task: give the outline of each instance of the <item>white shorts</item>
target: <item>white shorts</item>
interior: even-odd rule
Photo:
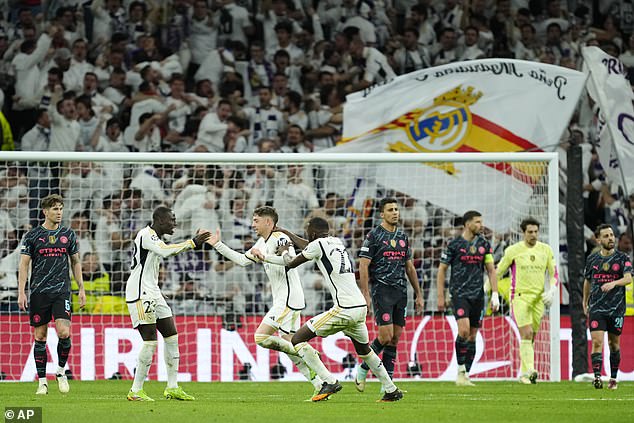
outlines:
[[[140,325],[147,324],[155,324],[157,320],[170,317],[173,315],[171,310],[163,297],[149,297],[142,298],[133,303],[129,303],[127,304],[133,327],[135,328]]]
[[[294,334],[299,329],[301,320],[300,310],[294,310],[284,306],[273,306],[265,316],[262,322],[277,329],[282,332],[288,334]]]
[[[324,337],[340,332],[353,339],[360,344],[369,344],[369,337],[366,323],[367,307],[361,307],[346,309],[335,306],[329,310],[310,319],[306,324],[317,336]]]

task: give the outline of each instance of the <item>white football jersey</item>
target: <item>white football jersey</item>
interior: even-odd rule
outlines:
[[[191,239],[177,244],[165,244],[151,227],[147,226],[138,232],[134,242],[134,251],[131,272],[126,284],[126,302],[130,303],[139,300],[141,296],[158,297],[162,297],[158,283],[158,278],[160,266],[163,258],[170,256],[195,247],[194,243]]]
[[[357,284],[352,264],[346,249],[342,241],[337,237],[330,237],[319,238],[309,243],[301,253],[307,259],[315,261],[325,278],[332,297],[336,305],[342,308],[366,307],[366,301]]]
[[[236,252],[221,242],[214,246],[218,252],[237,264],[243,266],[253,263],[262,263],[271,285],[271,290],[273,301],[273,306],[287,307],[294,310],[301,310],[305,308],[304,294],[297,270],[295,269],[287,269],[285,266],[263,262],[254,257],[250,250],[242,254]],[[280,232],[273,232],[267,239],[260,237],[252,248],[258,249],[265,255],[274,255],[278,245],[284,245],[291,242],[288,236]],[[291,246],[290,253],[294,255],[294,251]]]

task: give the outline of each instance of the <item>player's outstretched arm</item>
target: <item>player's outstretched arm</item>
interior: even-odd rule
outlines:
[[[211,234],[206,242],[214,247],[213,248],[225,257],[234,263],[242,267],[244,267],[253,263],[257,263],[258,259],[251,253],[251,250],[243,254],[236,251],[232,249],[228,246],[222,243],[221,239],[220,230],[216,229],[215,233]]]
[[[292,243],[299,249],[304,249],[309,242],[308,240],[303,238],[292,232],[284,228],[279,227],[275,227],[274,231],[278,231],[283,233],[287,235],[291,240]]]

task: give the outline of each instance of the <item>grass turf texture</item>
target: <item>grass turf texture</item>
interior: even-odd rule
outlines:
[[[60,394],[55,380],[49,380],[49,394],[43,398],[35,395],[37,383],[0,383],[0,407],[43,407],[43,423],[62,422],[98,423],[103,422],[168,422],[172,423],[203,422],[255,422],[259,423],[306,422],[435,422],[576,422],[601,421],[612,422],[629,421],[634,405],[634,383],[620,383],[618,391],[596,390],[588,383],[540,383],[536,385],[521,385],[515,382],[479,382],[476,387],[457,387],[452,383],[422,382],[402,382],[397,385],[407,391],[403,400],[395,403],[377,403],[379,383],[368,383],[365,393],[357,393],[352,383],[344,383],[344,389],[327,401],[317,403],[305,402],[313,392],[309,383],[181,383],[185,391],[197,397],[195,402],[183,402],[163,399],[164,382],[146,382],[145,390],[156,402],[130,402],[125,399],[132,382],[120,381],[70,382],[71,392],[67,395]]]

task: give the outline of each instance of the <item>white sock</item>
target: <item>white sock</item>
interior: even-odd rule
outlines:
[[[305,342],[295,345],[295,349],[306,365],[312,369],[321,379],[329,384],[333,384],[337,381],[328,370],[321,361],[318,354],[316,350],[306,342]]]
[[[375,376],[378,377],[385,391],[385,392],[389,393],[393,392],[397,389],[393,382],[389,376],[381,360],[375,352],[371,350],[369,354],[360,357],[370,368],[370,369]]]
[[[140,352],[138,357],[136,370],[132,387],[132,392],[137,392],[143,389],[143,385],[149,371],[152,361],[153,356],[157,345],[157,341],[144,341]]]
[[[466,373],[466,367],[463,363],[463,365],[459,365],[458,367],[458,371],[459,373],[463,372],[461,373]]]
[[[289,355],[290,360],[294,363],[299,370],[308,381],[310,381],[315,388],[321,388],[322,382],[321,378],[316,374],[311,380],[311,370],[306,364],[301,357],[297,356]]]
[[[47,385],[47,378],[45,377],[38,379],[40,387],[42,385]]]
[[[290,356],[296,356],[297,353],[291,342],[284,339],[275,335],[261,334],[256,333],[254,337],[256,344],[264,348],[270,349],[283,352]]]
[[[167,388],[169,389],[178,387],[177,378],[179,363],[178,333],[174,335],[166,338],[164,338],[165,348],[165,360],[167,371]]]
[[[65,375],[65,370],[62,366],[61,368],[59,365],[57,366],[56,375]]]

